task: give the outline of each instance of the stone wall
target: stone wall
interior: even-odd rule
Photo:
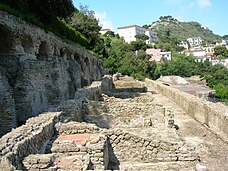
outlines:
[[[197,157],[197,153],[195,152],[195,148],[187,146],[183,141],[173,141],[167,142],[162,140],[158,137],[148,138],[143,138],[137,135],[135,135],[127,131],[123,131],[120,129],[115,129],[107,132],[110,139],[110,144],[111,146],[109,150],[110,154],[110,162],[114,165],[120,162],[120,163],[130,161],[135,163],[140,162],[161,162],[184,161],[195,161]],[[114,156],[111,152],[113,152]]]
[[[44,153],[49,144],[52,143],[52,138],[56,136],[56,134],[60,134],[67,135],[65,134],[86,133],[98,133],[100,130],[96,126],[87,124],[85,123],[71,122],[68,121],[76,121],[83,122],[83,101],[90,97],[92,101],[101,96],[102,90],[101,86],[106,79],[99,82],[97,82],[86,88],[82,88],[79,92],[84,92],[84,95],[80,93],[80,98],[76,98],[75,100],[71,100],[64,102],[57,107],[49,108],[49,110],[54,112],[47,112],[31,118],[27,120],[25,124],[15,129],[3,136],[0,140],[0,170],[14,170],[23,168],[22,161],[24,158],[30,154],[35,154]],[[105,155],[107,152],[106,137],[97,135],[103,144],[102,148],[99,145],[95,148],[96,143],[88,147],[97,149],[99,154],[97,155]],[[91,159],[93,162],[93,159],[99,162],[99,167],[103,165],[107,167],[107,162],[103,158],[99,160],[97,158],[102,156],[95,156],[91,155]],[[41,167],[46,164],[42,162],[37,164],[37,167]],[[47,161],[49,158],[52,162],[53,157],[47,155]],[[69,122],[68,124],[59,124],[62,122]],[[96,140],[92,139],[90,140],[94,142]],[[29,166],[29,158],[27,163]],[[109,88],[105,87],[106,91]],[[37,159],[39,161],[39,155]],[[78,94],[77,92],[74,94]]]
[[[51,33],[48,33],[41,29],[26,23],[4,12],[0,11],[0,122],[5,124],[0,124],[0,137],[11,130],[11,129],[21,125],[29,118],[37,115],[52,105],[56,105],[68,99],[73,99],[76,91],[80,88],[90,85],[93,81],[101,79],[105,71],[102,67],[101,61],[87,51],[80,47],[68,44],[58,37]]]
[[[55,131],[55,124],[60,121],[62,113],[60,112],[50,112],[39,115],[38,117],[31,118],[27,120],[26,124],[13,130],[9,133],[3,136],[0,140],[0,170],[12,170],[21,169],[22,167],[22,161],[24,157],[30,154],[32,154],[41,153],[43,147],[48,140],[54,135]]]
[[[170,87],[158,82],[147,79],[145,81],[147,87],[152,88],[158,91],[164,95],[168,97],[175,102],[182,108],[190,115],[202,124],[207,126],[212,132],[216,134],[225,141],[228,142],[228,107],[220,103],[214,103],[206,101],[194,96],[189,94]]]

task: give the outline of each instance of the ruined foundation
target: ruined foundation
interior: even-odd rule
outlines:
[[[198,155],[196,150],[179,137],[175,128],[167,125],[169,112],[162,106],[155,105],[152,98],[144,85],[131,79],[123,83],[127,85],[118,84],[118,82],[114,85],[110,76],[105,76],[102,82],[96,82],[89,87],[80,89],[75,94],[75,100],[71,100],[55,108],[51,108],[52,112],[46,113],[34,118],[29,119],[26,124],[16,129],[2,137],[1,142],[1,169],[6,170],[22,169],[25,170],[65,170],[69,169],[74,170],[126,170],[136,170],[152,168],[159,168],[162,163],[167,162],[166,167],[175,163],[175,168],[194,168]],[[131,87],[130,81],[137,87]],[[53,112],[61,109],[61,112]],[[134,169],[131,167],[135,165]]]

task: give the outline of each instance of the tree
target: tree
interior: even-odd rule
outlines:
[[[116,36],[114,32],[110,30],[109,30],[103,35],[106,37],[110,37],[114,38]]]
[[[228,49],[227,51],[226,47],[222,46],[216,46],[214,49],[214,55],[218,56],[223,59],[224,58],[228,58]]]
[[[74,12],[73,15],[66,20],[69,24],[87,38],[90,46],[89,49],[93,50],[97,53],[101,53],[101,55],[103,50],[104,52],[104,46],[102,45],[100,45],[104,42],[101,40],[99,31],[101,30],[101,26],[99,25],[99,21],[96,19],[94,11],[88,9],[88,6],[82,6],[82,5],[79,7],[79,11]]]
[[[52,18],[52,17],[56,17],[65,18],[71,15],[75,10],[74,6],[73,5],[72,0],[47,0],[49,1],[43,0],[38,0],[40,1],[34,0],[27,0],[28,4],[28,10],[33,14],[38,17],[41,21],[45,23],[49,23]]]
[[[145,41],[149,39],[149,37],[147,35],[143,34],[139,34],[134,37],[138,40],[140,40]]]
[[[186,49],[182,46],[178,46],[174,49],[178,52],[181,52],[185,50]]]
[[[145,25],[142,26],[143,28],[148,29],[152,26],[150,25],[145,24]]]
[[[132,51],[136,51],[142,49],[146,50],[147,49],[147,45],[144,41],[140,40],[135,40],[137,41],[132,41],[130,44],[130,46]]]
[[[228,35],[225,35],[221,37],[224,38],[222,39],[228,40]]]

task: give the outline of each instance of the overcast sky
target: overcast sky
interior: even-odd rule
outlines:
[[[212,30],[216,34],[222,35],[228,34],[228,0],[73,0],[75,6],[78,8],[80,4],[89,6],[89,9],[95,11],[97,17],[98,17],[101,24],[104,28],[109,28],[114,31],[116,31],[117,27],[136,24],[141,26],[145,24],[150,24],[155,21],[161,16],[170,15],[177,19],[181,21],[196,21]]]

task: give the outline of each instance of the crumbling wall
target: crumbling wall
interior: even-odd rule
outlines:
[[[61,126],[55,129],[55,125],[58,123],[71,120],[82,121],[82,117],[83,113],[80,112],[83,110],[82,100],[76,99],[75,101],[71,99],[68,103],[72,104],[68,109],[66,105],[63,109],[63,104],[68,104],[66,102],[56,107],[48,109],[56,112],[49,112],[38,115],[40,116],[33,117],[27,120],[25,124],[15,129],[3,136],[0,140],[0,170],[14,170],[23,168],[22,161],[24,158],[30,154],[38,154],[44,152],[49,140],[55,135],[59,132],[64,134],[69,133],[66,131],[77,131],[77,133],[84,133],[88,130],[87,132],[98,132],[98,128],[94,126],[89,127],[89,125],[86,126],[84,122],[83,124],[78,123],[74,124],[70,122],[67,127]],[[93,85],[83,89],[84,97],[82,93],[81,99],[85,99],[89,97],[101,96],[102,89],[101,88],[102,82],[98,82]],[[107,152],[107,148],[105,148],[102,152],[98,150],[99,155],[103,155]],[[104,163],[104,160],[99,161],[99,167]],[[104,157],[102,156],[94,156],[95,160],[99,157]],[[106,142],[105,138],[103,142],[106,147]],[[68,115],[69,119],[65,120]],[[57,112],[61,110],[63,112]],[[101,149],[100,145],[98,148]]]
[[[55,131],[55,124],[60,121],[62,112],[49,112],[43,114],[38,117],[31,118],[27,120],[26,124],[18,128],[3,136],[0,140],[0,170],[11,170],[22,169],[22,165],[21,164],[24,157],[30,154],[32,154],[41,153],[42,149],[45,144],[46,141],[48,140],[54,135]]]
[[[214,103],[206,101],[194,96],[189,94],[170,87],[158,82],[150,80],[151,79],[146,79],[145,81],[146,85],[150,88],[154,88],[155,89],[175,102],[182,108],[191,116],[202,124],[205,124],[212,132],[216,134],[225,141],[227,141],[228,142],[228,107],[225,106],[220,103]]]
[[[102,67],[101,61],[87,51],[80,47],[68,44],[61,39],[51,33],[47,33],[43,30],[34,26],[28,24],[4,12],[0,11],[0,104],[0,119],[1,123],[0,130],[0,136],[1,136],[8,132],[13,128],[24,124],[27,119],[40,113],[52,105],[56,105],[68,99],[73,99],[76,91],[82,87],[90,85],[93,81],[101,79],[105,71]]]
[[[123,131],[120,129],[115,129],[108,132],[108,135],[110,139],[110,145],[111,145],[109,150],[110,154],[110,164],[114,165],[119,162],[121,163],[126,161],[139,162],[157,162],[188,161],[192,161],[196,160],[197,156],[196,152],[194,147],[188,148],[186,144],[182,141],[173,141],[167,142],[155,137],[153,139],[149,138],[143,138],[137,135],[135,135],[127,131]]]

